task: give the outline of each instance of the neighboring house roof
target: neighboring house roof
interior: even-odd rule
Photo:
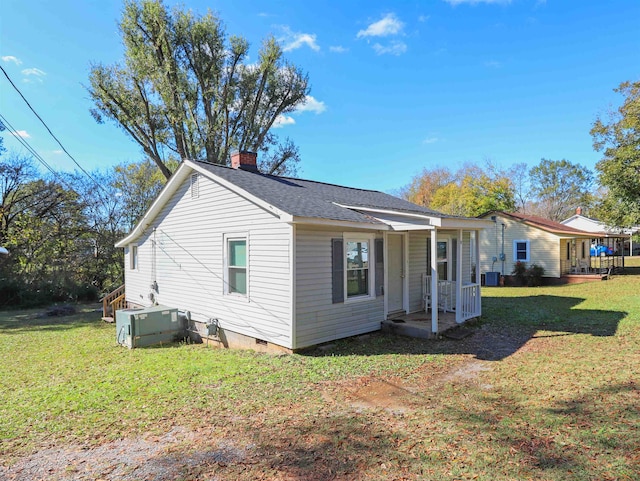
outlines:
[[[185,160],[172,176],[141,220],[127,237],[119,241],[115,246],[122,247],[137,239],[160,211],[168,200],[191,173],[197,172],[226,187],[269,211],[286,222],[323,222],[375,229],[389,229],[396,220],[393,216],[402,217],[406,223],[422,229],[437,226],[447,228],[484,228],[488,224],[475,219],[446,215],[378,191],[347,187],[307,180],[275,176],[198,161]]]
[[[493,215],[500,215],[549,232],[559,235],[565,235],[587,237],[602,237],[596,233],[580,230],[549,219],[538,216],[518,213],[510,213],[498,211],[494,211],[480,216],[482,218],[486,218]]]
[[[564,225],[573,226],[579,226],[583,230],[602,234],[603,236],[610,235],[630,235],[640,231],[640,226],[636,226],[629,228],[624,228],[607,226],[604,222],[584,216],[580,214],[576,214],[560,222]]]

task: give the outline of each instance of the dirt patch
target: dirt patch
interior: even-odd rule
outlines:
[[[350,394],[353,399],[351,403],[354,407],[375,408],[382,408],[394,412],[403,412],[409,409],[418,402],[417,396],[397,383],[385,380],[368,378],[361,382],[362,386],[355,390],[350,391]]]
[[[242,462],[254,448],[250,446],[238,446],[225,439],[210,440],[207,447],[196,452],[185,453],[186,448],[197,439],[202,443],[202,436],[206,434],[201,431],[191,431],[181,428],[175,428],[164,435],[114,441],[95,447],[88,447],[79,445],[44,449],[33,455],[22,459],[10,467],[0,467],[0,479],[11,481],[34,481],[38,480],[69,481],[73,480],[134,481],[152,480],[157,481],[171,481],[177,479],[197,479],[191,477],[209,466]],[[208,478],[212,481],[216,478]]]

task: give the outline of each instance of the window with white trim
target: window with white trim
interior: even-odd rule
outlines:
[[[372,237],[357,237],[349,238],[345,237],[344,243],[345,255],[345,299],[364,298],[372,297],[375,295],[373,287],[374,273],[371,269],[372,252],[374,241]]]
[[[518,262],[529,262],[530,258],[530,244],[529,240],[514,240],[513,243],[514,261]]]
[[[226,258],[225,281],[225,293],[230,294],[247,295],[248,279],[248,266],[247,241],[247,237],[226,237],[226,251],[225,260]]]
[[[131,245],[130,248],[130,269],[133,270],[137,270],[138,268],[138,246],[136,245]]]

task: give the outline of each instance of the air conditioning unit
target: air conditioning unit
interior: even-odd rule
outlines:
[[[488,286],[499,286],[500,274],[500,272],[486,272],[485,275],[485,285]]]
[[[164,306],[155,306],[147,308],[116,310],[116,339],[117,343],[130,348],[142,347],[156,344],[173,342],[184,334],[184,327],[179,320],[177,308],[171,308]]]

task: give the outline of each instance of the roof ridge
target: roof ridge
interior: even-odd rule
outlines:
[[[392,195],[378,190],[352,187],[333,183],[295,177],[283,176],[272,174],[267,174],[259,171],[257,172],[250,172],[250,173],[272,178],[288,180],[289,181],[300,181],[331,186],[347,189],[369,192],[373,192],[388,195]],[[203,160],[191,160],[191,161],[205,164],[230,170],[242,170],[240,169],[235,169],[226,165],[219,164]]]

